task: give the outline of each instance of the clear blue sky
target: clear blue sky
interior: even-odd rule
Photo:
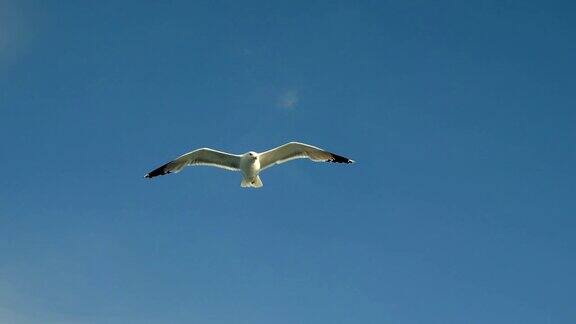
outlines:
[[[573,1],[108,1],[50,1],[2,0],[0,4],[0,323],[263,323],[439,323],[576,323],[576,170],[576,6]],[[141,177],[157,165],[190,150],[206,146],[237,153],[262,151],[291,140],[305,141],[357,160],[355,165],[316,164],[301,160],[264,171],[262,190],[241,189],[239,174],[211,168],[189,168],[177,175],[146,180]]]

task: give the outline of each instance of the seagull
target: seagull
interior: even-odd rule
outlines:
[[[354,163],[351,159],[330,152],[314,146],[297,142],[290,142],[270,150],[260,153],[252,151],[240,155],[232,154],[208,148],[201,148],[185,154],[147,173],[144,177],[149,178],[173,173],[177,173],[187,166],[194,166],[203,165],[216,167],[234,171],[240,171],[244,177],[241,183],[241,187],[246,187],[261,188],[263,184],[259,176],[260,172],[272,166],[296,159],[307,158],[315,162]]]

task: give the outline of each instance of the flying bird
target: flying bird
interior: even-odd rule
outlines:
[[[144,176],[147,178],[153,178],[157,176],[180,172],[184,167],[189,166],[206,165],[241,172],[243,176],[241,183],[241,187],[248,187],[261,188],[263,184],[259,176],[260,172],[272,166],[296,159],[303,158],[307,158],[315,162],[329,162],[350,164],[356,162],[350,159],[310,145],[296,142],[291,142],[261,153],[252,151],[239,155],[219,151],[208,148],[201,148],[185,154],[153,170]]]

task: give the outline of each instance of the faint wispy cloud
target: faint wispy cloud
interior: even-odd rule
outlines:
[[[297,90],[296,90],[290,89],[292,90],[286,90],[280,94],[280,95],[278,99],[278,106],[283,108],[290,109],[295,108],[298,104],[300,100],[299,94]]]

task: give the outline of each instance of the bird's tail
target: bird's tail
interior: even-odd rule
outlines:
[[[256,176],[256,177],[249,179],[244,178],[241,183],[241,187],[248,187],[259,188],[263,186],[263,184],[259,176]]]

